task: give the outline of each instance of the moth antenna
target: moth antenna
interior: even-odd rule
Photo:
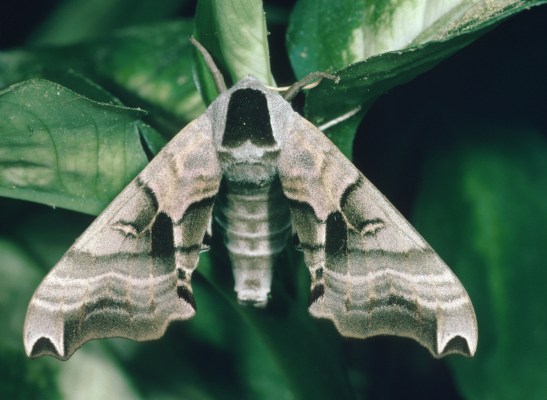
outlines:
[[[214,61],[212,57],[205,47],[192,36],[191,36],[189,40],[193,44],[203,57],[206,64],[213,77],[217,90],[221,93],[226,91],[227,87],[222,74],[217,66]]]
[[[323,131],[332,127],[352,117],[361,111],[362,107],[361,106],[357,106],[349,111],[323,124],[318,126],[319,130]]]
[[[281,86],[281,87],[265,85],[265,87],[273,91],[280,92],[286,92],[292,86]],[[319,85],[322,79],[317,80],[305,86],[301,88],[306,90],[314,88]]]
[[[298,81],[291,85],[283,95],[283,98],[288,101],[290,101],[297,95],[299,91],[305,88],[310,88],[315,86],[308,87],[310,84],[315,83],[315,85],[319,84],[322,79],[328,79],[332,80],[337,84],[339,80],[339,77],[325,72],[317,71],[308,74],[302,79]],[[317,81],[316,83],[313,81]]]

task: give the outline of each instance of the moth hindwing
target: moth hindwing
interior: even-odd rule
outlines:
[[[263,306],[268,302],[274,259],[284,249],[291,231],[295,231],[312,277],[310,308],[311,315],[332,320],[342,335],[361,338],[377,335],[398,335],[415,339],[437,357],[454,352],[472,356],[476,350],[477,328],[473,307],[461,283],[423,239],[386,199],[316,127],[295,112],[280,95],[266,88],[253,77],[247,77],[220,95],[201,116],[183,129],[121,193],[74,244],[40,284],[29,304],[24,331],[25,349],[30,356],[49,354],[65,360],[87,340],[116,336],[139,340],[155,339],[162,335],[170,321],[188,319],[194,315],[196,308],[190,282],[211,224],[213,234],[222,237],[231,260],[237,295],[241,303]]]

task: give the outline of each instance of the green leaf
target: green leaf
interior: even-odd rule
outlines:
[[[59,371],[58,382],[59,389],[65,399],[97,400],[101,400],[109,398],[116,399],[133,399],[138,400],[143,398],[136,389],[130,379],[113,356],[104,351],[104,343],[100,342],[94,342],[81,349],[72,357],[71,362],[63,363]]]
[[[34,363],[27,359],[22,348],[22,329],[28,303],[35,288],[38,284],[42,276],[39,265],[21,248],[13,241],[0,238],[0,277],[0,319],[2,326],[0,333],[0,364],[2,368],[0,391],[0,398],[12,399],[45,398],[59,399],[59,394],[54,381],[56,377],[56,368],[48,361],[41,361]]]
[[[25,209],[18,213],[16,220],[12,223],[10,236],[33,261],[39,269],[42,278],[61,258],[67,250],[74,242],[93,221],[93,216],[61,209],[44,208],[34,204],[19,202],[24,205]],[[36,289],[37,285],[35,285],[29,295]],[[32,212],[38,208],[39,212]]]
[[[531,0],[477,1],[457,0],[438,2],[423,0],[330,1],[300,0],[294,10],[288,34],[288,46],[290,59],[297,76],[301,78],[311,71],[333,70],[341,78],[338,85],[325,79],[317,89],[308,92],[305,111],[309,119],[320,125],[359,107],[362,116],[379,95],[393,87],[409,81],[468,44],[508,17],[535,5],[544,4],[545,0]],[[328,136],[348,155],[352,153],[348,145],[354,137],[339,138],[343,123],[327,132]],[[347,123],[355,125],[354,121]]]
[[[146,27],[136,27],[119,32],[114,38],[119,43],[114,43],[111,37],[102,42],[92,43],[86,51],[92,60],[99,82],[112,81],[113,85],[104,86],[117,95],[128,105],[141,107],[147,110],[155,121],[172,136],[188,122],[199,116],[205,109],[200,96],[196,89],[192,74],[192,46],[189,41],[192,31],[193,24],[187,20]]]
[[[271,73],[270,68],[266,24],[261,0],[199,0],[197,8],[195,21],[195,35],[198,40],[211,54],[223,74],[228,86],[251,74],[265,84],[274,86],[275,82]],[[209,69],[199,56],[197,66],[197,70],[202,93],[209,104],[218,94],[209,73]]]
[[[472,139],[452,150],[437,155],[426,168],[423,191],[416,205],[417,227],[454,270],[470,294],[477,314],[479,330],[479,342],[477,352],[473,360],[449,359],[461,391],[469,398],[484,399],[544,399],[547,395],[547,389],[545,385],[547,348],[547,292],[544,285],[547,280],[545,236],[547,221],[547,141],[532,129],[519,127],[482,126],[471,129],[467,137],[484,137],[485,131],[493,134],[487,139]]]
[[[124,104],[145,109],[150,112],[150,121],[170,137],[188,122],[194,119],[204,111],[203,104],[192,79],[192,49],[189,40],[194,25],[187,21],[180,21],[155,25],[129,28],[117,32],[111,36],[97,38],[91,41],[69,46],[51,46],[0,52],[0,87],[37,77],[45,78],[65,85],[69,88],[79,92],[79,86],[73,87],[66,79],[69,70],[74,75],[84,76],[99,84],[122,100]]]
[[[14,243],[0,237],[0,273],[2,277],[0,281],[0,321],[2,321],[2,328],[0,331],[0,346],[19,349],[22,343],[22,338],[21,333],[27,306],[34,289],[41,280],[41,275],[39,266],[20,248]]]
[[[108,203],[148,162],[140,140],[141,128],[145,125],[140,121],[143,111],[93,101],[83,97],[57,84],[43,80],[33,80],[14,85],[0,93],[0,115],[6,116],[0,120],[0,195],[37,202],[93,214],[100,212]],[[143,132],[154,133],[150,128],[143,128]]]
[[[2,370],[0,390],[0,398],[5,399],[23,400],[32,399],[62,399],[59,389],[55,381],[58,373],[57,367],[47,360],[33,360],[27,359],[21,348],[14,349],[4,347],[0,345],[0,366],[2,366]]]
[[[31,40],[34,44],[66,44],[88,39],[105,33],[114,29],[158,20],[163,17],[173,15],[181,6],[181,0],[164,0],[160,2],[152,0],[141,0],[136,2],[132,0],[63,0],[57,6],[33,33]]]
[[[535,5],[543,4],[546,0],[501,0],[494,2],[486,0],[475,1],[461,0],[453,0],[432,2],[427,0],[361,0],[355,1],[345,0],[334,2],[326,0],[300,0],[294,9],[288,34],[288,46],[292,64],[298,76],[302,77],[308,73],[318,70],[337,70],[379,54],[407,49],[431,42],[445,41],[460,35],[475,32],[483,33],[485,29],[516,13]]]

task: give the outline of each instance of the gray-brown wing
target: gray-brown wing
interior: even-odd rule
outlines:
[[[424,240],[388,201],[320,131],[303,118],[295,118],[294,130],[289,134],[280,156],[279,171],[284,192],[289,200],[292,220],[312,278],[310,309],[313,316],[331,319],[343,336],[362,338],[378,335],[395,335],[413,338],[428,349],[436,358],[451,353],[474,355],[477,343],[477,324],[472,304],[464,288],[452,272]]]
[[[138,340],[150,340],[162,336],[170,321],[188,319],[195,314],[195,305],[190,284],[191,275],[197,264],[204,236],[208,227],[214,198],[218,190],[221,175],[216,152],[213,146],[210,122],[206,116],[202,116],[183,129],[115,199],[82,235],[44,279],[30,301],[25,322],[24,341],[26,351],[29,356],[48,354],[65,360],[85,342],[92,339],[110,337],[122,337]]]

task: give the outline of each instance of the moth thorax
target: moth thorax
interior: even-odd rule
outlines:
[[[247,141],[246,143],[237,148],[226,149],[221,147],[218,151],[220,164],[225,179],[231,182],[247,183],[260,186],[271,183],[277,175],[277,159],[279,155],[279,149],[275,147],[268,149],[261,148],[254,145]]]

